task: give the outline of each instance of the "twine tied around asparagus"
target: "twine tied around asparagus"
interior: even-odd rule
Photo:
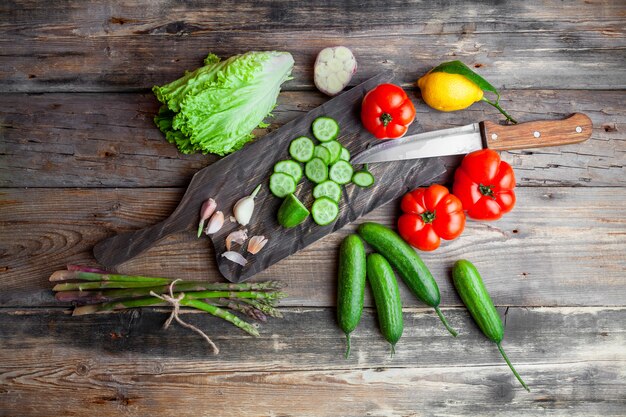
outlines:
[[[182,291],[176,298],[173,293],[173,288],[176,283],[182,279],[176,279],[169,284],[169,295],[165,294],[158,294],[153,291],[150,291],[150,295],[158,298],[170,304],[173,308],[170,316],[164,324],[162,328],[167,329],[174,319],[181,325],[197,333],[203,337],[213,349],[214,354],[218,354],[219,350],[212,340],[200,329],[182,320],[179,316],[181,302],[185,296],[185,295]]]

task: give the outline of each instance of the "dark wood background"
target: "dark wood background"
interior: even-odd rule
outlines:
[[[623,1],[350,2],[279,2],[75,1],[23,1],[0,2],[0,416],[167,416],[401,416],[498,415],[626,416],[626,169],[626,6]],[[360,64],[353,85],[385,69],[394,69],[416,105],[419,128],[426,130],[458,126],[485,119],[500,120],[499,114],[483,103],[456,113],[439,113],[422,104],[414,80],[443,60],[462,59],[502,90],[503,106],[521,121],[557,118],[576,111],[588,114],[595,124],[592,138],[582,145],[502,153],[503,158],[514,166],[518,183],[518,204],[511,214],[493,223],[469,222],[463,237],[424,257],[440,284],[444,311],[461,334],[457,340],[449,337],[432,312],[412,297],[401,283],[406,329],[393,360],[379,332],[369,293],[363,320],[354,336],[352,358],[343,360],[343,337],[334,320],[336,250],[340,240],[357,226],[352,224],[266,270],[255,279],[279,278],[289,283],[289,297],[281,305],[286,318],[263,325],[257,340],[204,314],[188,313],[184,318],[211,333],[223,352],[215,358],[195,335],[177,327],[160,330],[168,311],[156,309],[80,318],[69,316],[67,308],[54,301],[46,278],[69,262],[94,264],[90,249],[104,237],[145,226],[166,218],[175,207],[192,175],[217,159],[201,155],[183,156],[165,141],[151,120],[158,106],[148,88],[178,78],[185,70],[197,67],[209,50],[223,57],[253,49],[289,50],[295,59],[294,78],[284,86],[269,132],[327,100],[312,87],[312,64],[319,49],[339,43],[352,48]],[[460,257],[476,262],[506,324],[504,347],[533,390],[530,394],[519,387],[494,348],[472,324],[450,284],[449,268]],[[119,268],[122,272],[220,280],[208,240],[197,241],[192,233],[179,233]],[[397,206],[389,203],[366,217],[393,226]],[[455,167],[459,158],[448,158],[447,165]]]

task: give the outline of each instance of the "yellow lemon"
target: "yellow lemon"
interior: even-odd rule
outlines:
[[[454,111],[464,109],[483,98],[483,91],[476,84],[460,74],[453,74],[441,72],[429,72],[418,80],[418,87],[420,88],[423,99],[432,108],[442,111]]]

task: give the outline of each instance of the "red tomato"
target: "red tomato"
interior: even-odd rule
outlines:
[[[412,102],[401,87],[391,84],[380,84],[365,95],[362,104],[361,117],[364,127],[376,137],[379,139],[389,139],[398,138],[404,135],[415,117],[415,109]]]
[[[401,208],[403,212],[398,221],[399,234],[412,246],[424,251],[432,251],[440,246],[440,239],[451,240],[456,238],[462,233],[465,223],[465,216],[461,202],[457,197],[449,193],[446,187],[434,184],[427,188],[419,188],[404,195],[401,204]]]
[[[484,220],[498,220],[502,215],[511,211],[515,204],[515,178],[513,170],[509,164],[501,160],[499,154],[489,149],[483,149],[466,155],[460,167],[456,170],[453,192],[461,201],[470,218]]]

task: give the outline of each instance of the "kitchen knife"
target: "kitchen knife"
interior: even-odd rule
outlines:
[[[499,151],[563,145],[583,142],[591,136],[592,130],[592,122],[589,117],[581,113],[575,113],[567,118],[560,120],[546,120],[521,123],[513,125],[501,125],[488,121],[481,122],[459,127],[422,133],[384,142],[359,153],[350,161],[354,164],[361,164],[403,160],[462,154],[485,148]]]

